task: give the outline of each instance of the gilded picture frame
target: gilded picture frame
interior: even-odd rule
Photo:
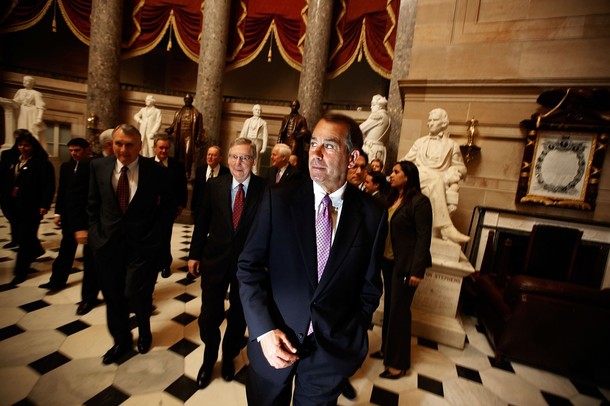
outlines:
[[[546,127],[529,128],[521,167],[519,184],[516,197],[516,203],[531,204],[586,210],[594,210],[597,191],[601,170],[608,141],[608,134],[604,132],[577,130],[552,126]]]

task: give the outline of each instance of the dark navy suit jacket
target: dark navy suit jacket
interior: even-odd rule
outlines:
[[[297,349],[303,343],[312,320],[317,345],[323,359],[342,376],[350,376],[359,368],[368,351],[367,331],[380,298],[382,290],[379,266],[387,230],[387,212],[375,199],[347,184],[342,211],[326,268],[318,285],[317,278],[317,264],[313,183],[310,179],[297,182],[288,182],[285,187],[268,188],[260,205],[258,214],[238,263],[238,279],[240,283],[240,294],[251,339],[248,349],[249,360],[257,373],[275,382],[286,378],[292,368],[276,370],[270,366],[262,353],[257,337],[276,328],[282,330]]]

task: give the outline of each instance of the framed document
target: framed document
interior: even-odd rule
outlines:
[[[534,115],[531,120],[525,120],[520,124],[528,131],[516,197],[516,203],[538,204],[585,210],[594,210],[601,170],[609,140],[610,128],[607,121],[590,111],[583,109],[574,110],[567,108],[548,115]]]

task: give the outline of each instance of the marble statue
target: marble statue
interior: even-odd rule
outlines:
[[[359,125],[364,137],[363,151],[368,155],[369,160],[378,159],[384,164],[386,159],[386,143],[388,138],[390,126],[390,118],[387,111],[387,99],[379,94],[372,97],[371,106],[371,114],[364,122]]]
[[[145,99],[145,107],[141,108],[134,116],[135,121],[139,124],[139,129],[142,139],[142,143],[141,154],[146,157],[154,157],[155,153],[153,147],[154,138],[158,131],[161,125],[162,117],[161,110],[155,107],[155,98],[151,95],[147,95]]]
[[[307,129],[307,123],[305,117],[299,114],[300,102],[294,99],[291,103],[291,112],[283,118],[280,128],[277,143],[283,143],[289,145],[293,153],[297,152],[297,140],[302,131]]]
[[[17,91],[13,100],[19,107],[19,112],[17,122],[17,128],[28,129],[40,143],[46,151],[47,144],[43,134],[45,127],[43,120],[44,111],[46,106],[41,93],[33,88],[35,84],[35,79],[30,76],[23,76],[23,84],[24,88]]]
[[[187,178],[190,178],[196,150],[203,141],[203,126],[201,113],[192,105],[194,97],[190,94],[186,94],[184,98],[185,105],[179,110],[175,114],[173,122],[165,131],[170,136],[174,135],[174,157],[185,164],[187,174]]]
[[[252,109],[253,116],[245,120],[239,137],[251,139],[256,146],[257,152],[257,161],[253,168],[253,171],[256,175],[260,166],[260,158],[267,148],[268,138],[267,122],[261,118],[262,109],[260,105],[256,104]]]
[[[463,243],[468,241],[469,237],[461,233],[454,227],[450,214],[457,208],[459,187],[458,183],[465,175],[467,170],[459,147],[456,142],[450,139],[450,134],[446,131],[449,124],[449,119],[445,110],[437,108],[430,111],[428,121],[429,134],[416,140],[410,150],[403,159],[415,163],[419,170],[422,193],[429,197],[433,210],[433,228],[435,235],[457,243]]]

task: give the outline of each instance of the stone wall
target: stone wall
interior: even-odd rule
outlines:
[[[475,142],[481,149],[481,156],[468,164],[468,174],[461,185],[459,207],[453,218],[459,230],[467,234],[474,206],[483,205],[512,209],[516,207],[514,202],[526,135],[519,128],[520,121],[530,118],[540,107],[536,102],[537,96],[545,90],[558,87],[610,87],[610,28],[610,3],[598,0],[571,1],[567,0],[439,0],[419,2],[409,77],[400,82],[404,105],[404,111],[398,157],[403,157],[416,139],[428,132],[426,123],[429,111],[437,106],[446,109],[452,122],[448,130],[459,145],[466,144],[467,121],[473,117],[479,121],[479,137]],[[597,209],[593,212],[541,207],[537,210],[606,221],[610,220],[610,163],[606,162],[603,169],[597,201]]]

